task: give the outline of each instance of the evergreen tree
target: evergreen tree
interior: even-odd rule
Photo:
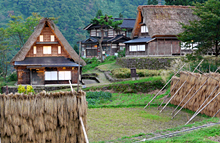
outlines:
[[[194,3],[199,2],[199,3],[203,3],[208,0],[165,0],[165,4],[168,5],[194,5]]]
[[[148,5],[157,5],[158,3],[158,1],[156,0],[148,0]]]
[[[119,18],[123,18],[123,14],[121,13],[119,13]]]
[[[79,49],[77,45],[76,46],[75,44],[73,48],[78,55],[79,53]]]
[[[103,11],[99,9],[96,14],[96,18],[101,17],[99,16],[103,16],[102,12]]]
[[[104,31],[103,27],[106,26],[112,27],[116,29],[118,29],[119,25],[121,25],[123,21],[123,20],[114,21],[114,20],[111,15],[107,15],[107,13],[105,16],[101,16],[98,18],[91,19],[91,23],[93,24],[97,24],[101,26],[100,31],[101,29],[101,39],[99,41],[100,55],[102,63],[103,61],[103,56],[102,51],[103,53],[102,47],[102,43],[104,36]]]
[[[218,0],[209,0],[203,4],[199,3],[196,3],[196,6],[194,10],[193,8],[194,14],[198,16],[200,20],[196,21],[190,21],[190,25],[186,25],[182,23],[181,22],[182,27],[185,31],[179,35],[179,40],[180,40],[187,43],[185,45],[196,43],[198,43],[197,48],[198,48],[197,53],[199,54],[203,53],[207,53],[208,51],[212,51],[212,48],[215,47],[215,56],[217,57],[219,53],[220,37],[220,1]]]

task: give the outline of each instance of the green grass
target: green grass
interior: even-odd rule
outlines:
[[[126,140],[125,142],[128,142],[126,139],[134,137],[143,136],[152,132],[154,132],[160,129],[174,128],[174,127],[185,124],[187,120],[186,116],[187,112],[181,111],[177,118],[171,119],[170,113],[172,112],[172,108],[168,107],[164,112],[160,113],[157,109],[157,107],[150,107],[144,110],[143,107],[136,107],[134,108],[92,108],[88,109],[87,121],[88,129],[88,137],[91,142],[96,142],[101,141],[108,142],[110,140],[114,140],[111,142],[121,142],[117,139],[119,138],[122,140]],[[193,121],[197,122],[206,119],[205,117],[199,116]],[[133,140],[132,138],[128,140]],[[123,139],[120,138],[123,137]]]
[[[154,137],[155,135],[155,133],[159,135],[158,133],[162,134],[166,134],[172,132],[179,131],[179,130],[191,127],[195,127],[203,125],[204,124],[211,123],[215,122],[214,123],[219,121],[219,119],[217,118],[212,118],[206,119],[208,118],[204,119],[203,117],[204,120],[200,120],[200,121],[198,120],[195,122],[191,124],[185,125],[181,125],[177,127],[165,129],[163,130],[157,130],[156,132],[148,133],[141,133],[130,136],[125,136],[115,140],[112,140],[112,142],[129,143],[136,142],[134,141],[139,141],[145,138],[150,137]],[[173,142],[172,139],[162,139],[163,140],[146,141],[149,142]],[[199,135],[201,133],[198,131],[193,131],[193,133],[196,132],[198,132]],[[181,140],[177,141],[178,142],[188,142],[186,141],[179,141]],[[203,118],[201,117],[203,116],[199,115],[199,118]],[[181,137],[182,138],[189,138],[184,136],[185,137]],[[190,135],[191,135],[191,133],[187,133]],[[179,138],[179,137],[175,137],[175,138]],[[212,133],[216,134],[215,132]],[[205,128],[204,130],[206,130]]]
[[[116,65],[116,61],[112,61],[112,62],[107,63],[97,66],[96,68],[100,69],[102,71],[110,71],[115,69],[122,68],[122,66],[117,64]]]
[[[142,78],[138,80],[132,80],[117,82],[112,83],[114,84],[131,84],[144,82],[153,81],[162,80],[161,76],[154,76],[152,77]]]
[[[153,95],[149,94],[133,94],[135,93],[130,94],[126,94],[120,93],[122,94],[117,93],[113,93],[111,99],[101,104],[97,105],[89,105],[89,108],[93,108],[108,107],[131,107],[140,106],[144,106],[153,98],[154,94]],[[160,99],[169,93],[169,90],[167,90],[166,93],[163,94],[159,96],[152,102],[151,106],[156,106],[160,104],[162,100]]]
[[[188,133],[183,134],[183,135],[171,138],[158,140],[154,141],[146,141],[146,143],[159,143],[176,142],[180,142],[184,143],[182,142],[195,143],[205,143],[203,142],[211,143],[213,143],[211,142],[216,143],[216,141],[210,140],[209,137],[216,137],[220,135],[220,125],[216,125],[216,126],[205,128],[195,131]],[[220,137],[218,137],[218,142],[220,139]]]

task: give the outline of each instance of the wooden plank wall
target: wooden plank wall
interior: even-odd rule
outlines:
[[[25,67],[18,67],[17,70],[17,77],[18,81],[17,84],[30,84],[30,70]]]
[[[55,36],[54,42],[58,42],[58,44],[37,44],[35,43],[31,48],[27,54],[26,57],[40,57],[57,56],[63,56],[67,58],[71,58],[67,51],[65,49],[59,42],[58,38],[53,34],[50,28],[48,27],[44,27],[44,28],[41,33],[40,35],[43,35],[43,42],[51,42],[51,35],[54,35]],[[51,54],[43,54],[43,46],[51,46]],[[33,47],[36,46],[36,50],[37,50],[36,54],[33,54]],[[61,46],[61,54],[58,54],[58,46]],[[38,37],[36,42],[40,42],[40,36]]]

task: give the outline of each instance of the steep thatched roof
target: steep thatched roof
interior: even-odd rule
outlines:
[[[141,25],[145,23],[148,28],[149,34],[151,37],[160,36],[175,36],[182,32],[183,32],[183,30],[180,25],[179,22],[187,24],[189,24],[189,21],[198,20],[198,17],[192,14],[193,11],[190,6],[172,6],[164,5],[166,6],[160,5],[144,5],[138,7],[138,11],[134,28],[132,32],[132,37],[134,37],[138,36],[141,30]]]
[[[74,61],[77,63],[81,62],[79,63],[84,66],[86,65],[85,61],[80,58],[81,59],[79,61],[79,56],[75,51],[64,37],[52,20],[51,20],[47,18],[42,18],[32,34],[27,41],[16,55],[15,55],[11,61],[12,64],[15,61],[23,61],[25,58],[32,45],[37,41],[37,39],[44,27],[46,22],[49,26],[50,28],[51,26],[52,31],[57,37],[60,43],[66,50]]]

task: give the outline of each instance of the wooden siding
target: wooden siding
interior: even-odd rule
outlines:
[[[150,56],[164,56],[179,55],[180,53],[180,51],[179,40],[159,39],[161,40],[155,40],[147,44],[146,44],[145,48],[145,52],[141,51],[129,51],[129,45],[142,45],[137,43],[135,44],[126,44],[126,55],[131,56],[137,56],[141,55]]]
[[[17,67],[17,80],[18,80],[17,84],[30,84],[30,70],[25,67]]]
[[[54,42],[58,42],[58,40],[56,36],[52,31],[50,28],[51,27],[44,27],[40,35],[44,35],[43,36],[43,42],[51,42],[51,35],[54,35]],[[40,36],[39,36],[37,40],[37,42],[40,42]]]
[[[71,58],[67,51],[59,44],[52,45],[46,44],[48,45],[34,44],[29,51],[26,56],[27,57],[41,57],[56,56],[63,56],[67,58]],[[51,46],[51,54],[43,54],[43,46]],[[58,54],[58,46],[61,46],[61,54]],[[33,50],[34,48],[32,47],[36,46],[36,54],[33,54]]]
[[[126,45],[126,55],[137,56],[138,57],[140,55],[146,55],[147,57],[148,53],[148,44],[139,43],[141,44],[136,43],[138,44],[132,44]],[[129,49],[129,45],[145,45],[145,51],[130,51]]]

